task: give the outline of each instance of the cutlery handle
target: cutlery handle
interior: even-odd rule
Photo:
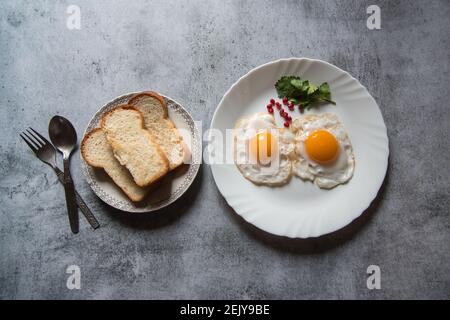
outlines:
[[[87,205],[75,189],[75,193],[76,201],[78,206],[81,210],[84,216],[93,229],[97,229],[100,226],[98,221],[93,214]],[[55,167],[55,171],[58,177],[59,181],[63,184],[64,184],[64,173],[57,167]]]
[[[74,234],[77,234],[79,231],[79,226],[78,209],[76,203],[75,191],[72,179],[70,174],[69,159],[65,158],[63,161],[64,167],[64,186],[66,199],[66,203],[68,212],[69,220],[71,229]]]

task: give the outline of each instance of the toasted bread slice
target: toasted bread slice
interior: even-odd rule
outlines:
[[[132,107],[126,105],[122,105],[108,112],[102,117],[100,125],[103,130],[117,160],[128,169],[137,185],[143,187],[148,186],[166,174],[169,169],[169,162],[165,154],[154,140],[149,131],[144,128],[144,121],[141,112]]]
[[[148,192],[148,188],[144,188],[140,187],[135,183],[133,178],[128,170],[118,162],[114,155],[112,150],[106,139],[106,136],[101,128],[97,128],[85,135],[81,144],[81,154],[83,158],[90,166],[98,168],[103,168],[104,170],[132,201],[138,202],[143,200]]]
[[[155,140],[160,146],[168,157],[170,170],[174,169],[183,163],[185,156],[185,146],[181,136],[170,119],[168,119],[168,114],[167,107],[163,98],[158,94],[154,92],[145,92],[134,96],[128,103],[130,105],[139,110],[143,114],[145,127],[154,136]]]

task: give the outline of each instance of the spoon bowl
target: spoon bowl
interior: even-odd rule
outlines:
[[[68,157],[74,149],[77,143],[77,135],[75,129],[69,120],[61,116],[55,116],[50,120],[49,127],[49,135],[52,142],[57,149],[66,157]]]

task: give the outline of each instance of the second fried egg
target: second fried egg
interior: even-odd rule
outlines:
[[[352,145],[343,126],[335,114],[327,113],[322,114],[311,114],[294,120],[291,127],[291,131],[295,134],[295,154],[292,169],[295,175],[304,180],[309,180],[314,182],[319,188],[330,189],[340,184],[345,183],[351,179],[354,171],[355,163]]]

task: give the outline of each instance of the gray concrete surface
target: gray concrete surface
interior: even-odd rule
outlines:
[[[450,176],[449,102],[450,50],[450,1],[356,1],[185,1],[26,1],[7,0],[0,3],[0,202],[0,299],[179,298],[235,298],[252,299],[369,298],[450,298]],[[64,193],[50,169],[35,159],[17,135],[29,125],[44,133],[51,115],[60,114],[72,119],[80,135],[92,114],[105,102],[122,93],[150,88],[167,94],[183,103],[206,128],[222,95],[236,79],[252,68],[271,60],[292,56],[303,56],[324,59],[350,72],[365,85],[379,103],[388,129],[391,153],[388,177],[377,201],[361,218],[340,232],[314,240],[289,240],[268,235],[243,222],[226,204],[215,186],[209,167],[205,166],[188,194],[168,209],[153,215],[127,215],[107,207],[91,192],[79,169],[78,150],[72,164],[75,185],[102,223],[101,229],[93,232],[82,219],[80,235],[70,235],[65,209]],[[377,3],[381,8],[382,30],[371,31],[366,28],[366,6]],[[81,290],[67,290],[65,268],[73,263],[81,267]],[[70,3],[81,7],[81,30],[67,30],[66,9]],[[381,290],[368,290],[366,286],[366,268],[373,264],[381,267]]]

